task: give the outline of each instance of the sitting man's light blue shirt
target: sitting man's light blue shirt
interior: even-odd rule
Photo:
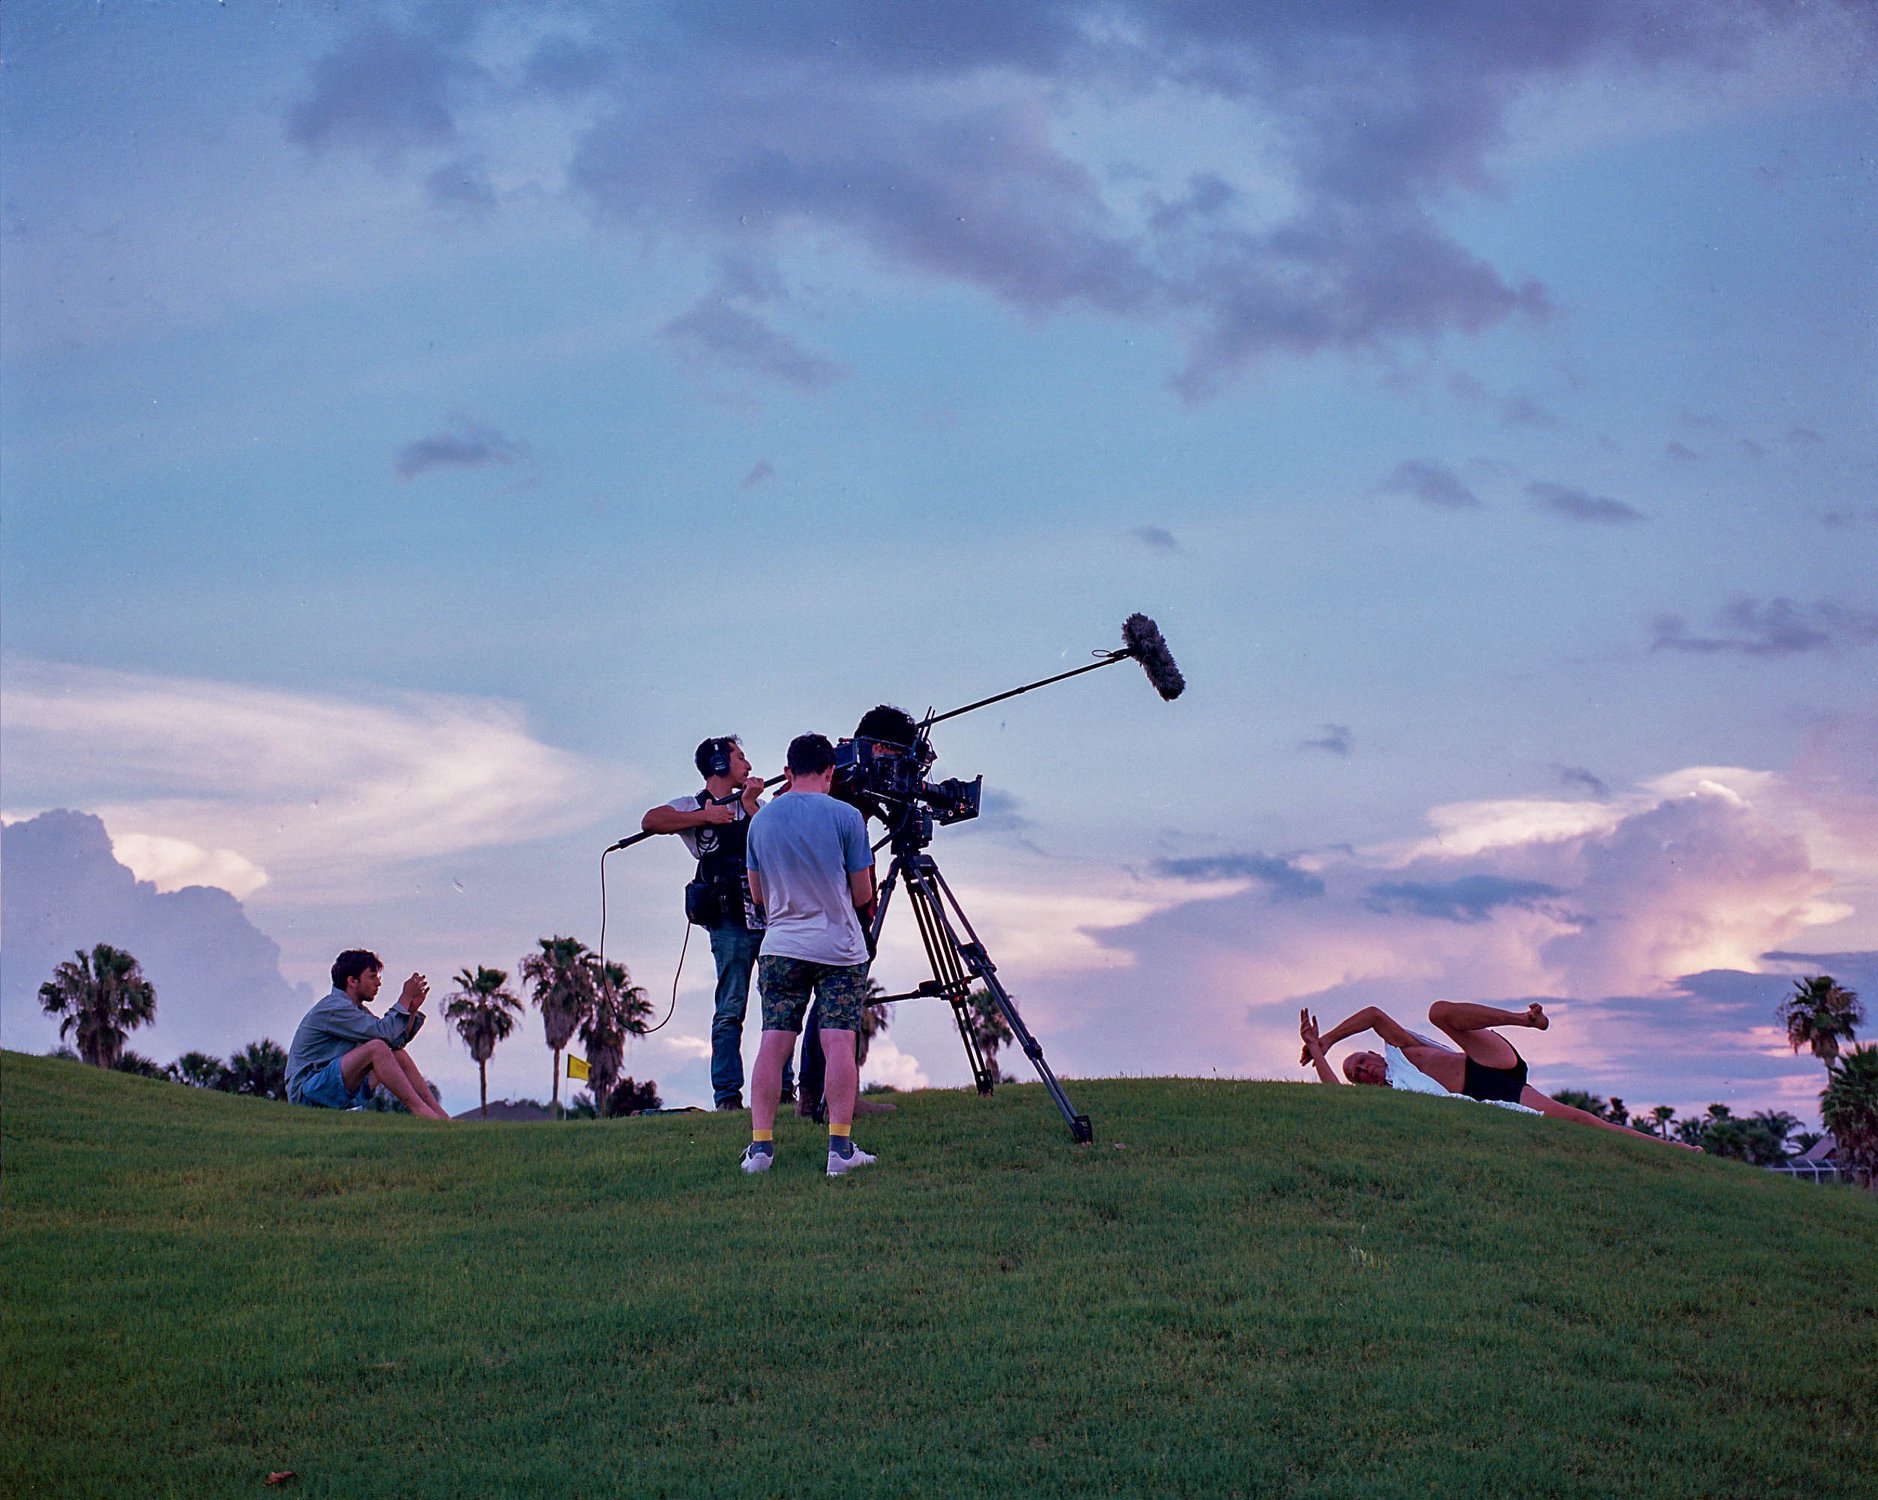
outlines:
[[[383,1016],[375,1016],[336,988],[312,1007],[299,1024],[290,1047],[287,1068],[287,1096],[291,1103],[300,1103],[304,1083],[318,1069],[368,1040],[381,1039],[395,1050],[403,1048],[424,1024],[423,1012],[408,1012],[395,1002]]]

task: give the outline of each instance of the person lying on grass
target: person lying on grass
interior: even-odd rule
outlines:
[[[1455,1043],[1457,1052],[1407,1030],[1377,1007],[1365,1007],[1335,1026],[1328,1035],[1319,1035],[1317,1019],[1306,1010],[1300,1011],[1300,1034],[1304,1045],[1301,1063],[1313,1066],[1323,1083],[1339,1082],[1326,1056],[1329,1045],[1369,1030],[1401,1053],[1410,1065],[1450,1092],[1480,1101],[1514,1103],[1545,1115],[1657,1141],[1659,1137],[1625,1127],[1551,1098],[1527,1083],[1527,1066],[1511,1043],[1491,1028],[1510,1025],[1545,1031],[1550,1025],[1540,1003],[1531,1003],[1523,1013],[1470,1003],[1439,1001],[1430,1006],[1427,1019]],[[1386,1059],[1373,1051],[1357,1051],[1343,1059],[1343,1075],[1354,1085],[1392,1086]]]
[[[397,1002],[382,1016],[375,1016],[365,1007],[379,994],[384,963],[368,950],[348,950],[339,955],[331,970],[334,990],[314,1005],[300,1022],[289,1050],[287,1091],[289,1102],[323,1108],[354,1109],[366,1106],[374,1084],[387,1088],[414,1116],[448,1120],[406,1047],[425,1021],[421,1011],[429,990],[426,978],[416,972],[406,980]]]

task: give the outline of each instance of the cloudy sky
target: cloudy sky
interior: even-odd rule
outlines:
[[[738,731],[765,772],[801,729],[842,732],[874,701],[944,709],[1090,659],[1137,609],[1157,618],[1192,687],[1170,706],[1127,664],[944,725],[939,773],[987,777],[986,815],[934,845],[1059,1072],[1296,1077],[1296,1010],[1546,998],[1557,1024],[1525,1045],[1538,1081],[1657,1103],[1813,1110],[1818,1064],[1789,1054],[1771,1018],[1793,975],[1826,969],[1878,1000],[1878,487],[1874,487],[1878,13],[1862,3],[1295,4],[425,3],[332,6],[12,0],[4,11],[4,518],[4,1043],[38,1051],[54,1042],[31,997],[62,951],[121,940],[159,984],[159,1022],[133,1044],[159,1058],[287,1035],[340,947],[374,946],[397,973],[505,967],[550,933],[600,940],[600,852],[651,804],[694,788],[689,752],[703,735]],[[607,860],[608,948],[663,1002],[680,952],[683,851],[664,839]],[[709,955],[693,945],[671,1024],[627,1060],[677,1103],[706,1099]],[[943,1011],[902,1006],[873,1077],[957,1085],[967,1074]],[[491,1064],[493,1093],[544,1095],[549,1064],[533,1017]],[[457,1108],[474,1101],[475,1068],[439,1026],[424,1054]],[[879,975],[894,988],[918,978],[910,934],[891,933]]]

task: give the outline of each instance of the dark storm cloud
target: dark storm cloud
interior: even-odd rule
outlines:
[[[389,159],[501,129],[513,104],[579,95],[584,110],[566,179],[603,223],[697,236],[720,248],[834,240],[885,265],[971,285],[1031,315],[1074,306],[1175,327],[1188,352],[1172,383],[1187,400],[1205,399],[1258,360],[1478,331],[1551,311],[1546,289],[1518,268],[1492,265],[1436,225],[1443,201],[1494,188],[1493,165],[1517,101],[1594,71],[1725,75],[1780,33],[1806,33],[1822,68],[1846,69],[1871,52],[1878,18],[1850,0],[1791,10],[1748,0],[1706,0],[1675,6],[1580,0],[1539,7],[1449,3],[1389,7],[1362,0],[1265,7],[1206,0],[1171,6],[1140,0],[903,6],[868,0],[778,0],[759,6],[676,4],[578,10],[511,72],[495,77],[469,60],[483,18],[511,9],[541,21],[555,13],[493,4],[424,9],[431,32],[369,27],[319,62],[287,125],[305,146],[353,145]],[[1244,128],[1159,169],[1072,157],[1073,112],[1184,96],[1237,110]],[[1250,163],[1276,189],[1256,195],[1232,179]],[[1509,420],[1552,420],[1535,404]]]
[[[1249,878],[1265,886],[1274,901],[1302,900],[1323,896],[1326,891],[1325,883],[1317,876],[1285,859],[1261,854],[1230,854],[1217,856],[1159,859],[1153,867],[1157,873],[1179,880],[1202,882]]]
[[[1638,522],[1645,519],[1644,514],[1627,503],[1548,482],[1535,482],[1527,486],[1527,493],[1536,506],[1569,520],[1593,524],[1618,525]]]
[[[1483,922],[1499,907],[1535,910],[1541,902],[1566,894],[1559,888],[1545,883],[1481,874],[1444,882],[1394,882],[1369,885],[1364,905],[1379,913],[1401,912],[1459,923]]]
[[[506,437],[494,429],[476,423],[462,423],[450,431],[431,435],[408,443],[399,451],[394,467],[397,478],[407,481],[432,470],[443,468],[478,468],[490,465],[508,465],[528,456],[526,445]]]
[[[1652,650],[1668,650],[1701,655],[1733,654],[1755,657],[1776,657],[1865,645],[1878,640],[1878,612],[1852,608],[1827,600],[1803,607],[1784,597],[1763,602],[1752,598],[1736,598],[1720,614],[1720,633],[1706,636],[1691,635],[1682,617],[1665,613],[1652,622]]]
[[[1380,485],[1385,492],[1406,495],[1432,508],[1452,510],[1479,508],[1483,502],[1451,469],[1433,460],[1405,460]]]

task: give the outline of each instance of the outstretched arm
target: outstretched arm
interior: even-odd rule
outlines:
[[[1334,1086],[1340,1082],[1327,1059],[1322,1041],[1319,1036],[1316,1018],[1310,1015],[1308,1010],[1300,1010],[1300,1033],[1304,1046],[1305,1057],[1315,1069],[1321,1081]]]
[[[1337,1042],[1364,1031],[1372,1031],[1385,1042],[1400,1048],[1421,1045],[1414,1036],[1378,1008],[1372,1006],[1363,1008],[1333,1027],[1330,1033],[1320,1039],[1325,1049]]]

